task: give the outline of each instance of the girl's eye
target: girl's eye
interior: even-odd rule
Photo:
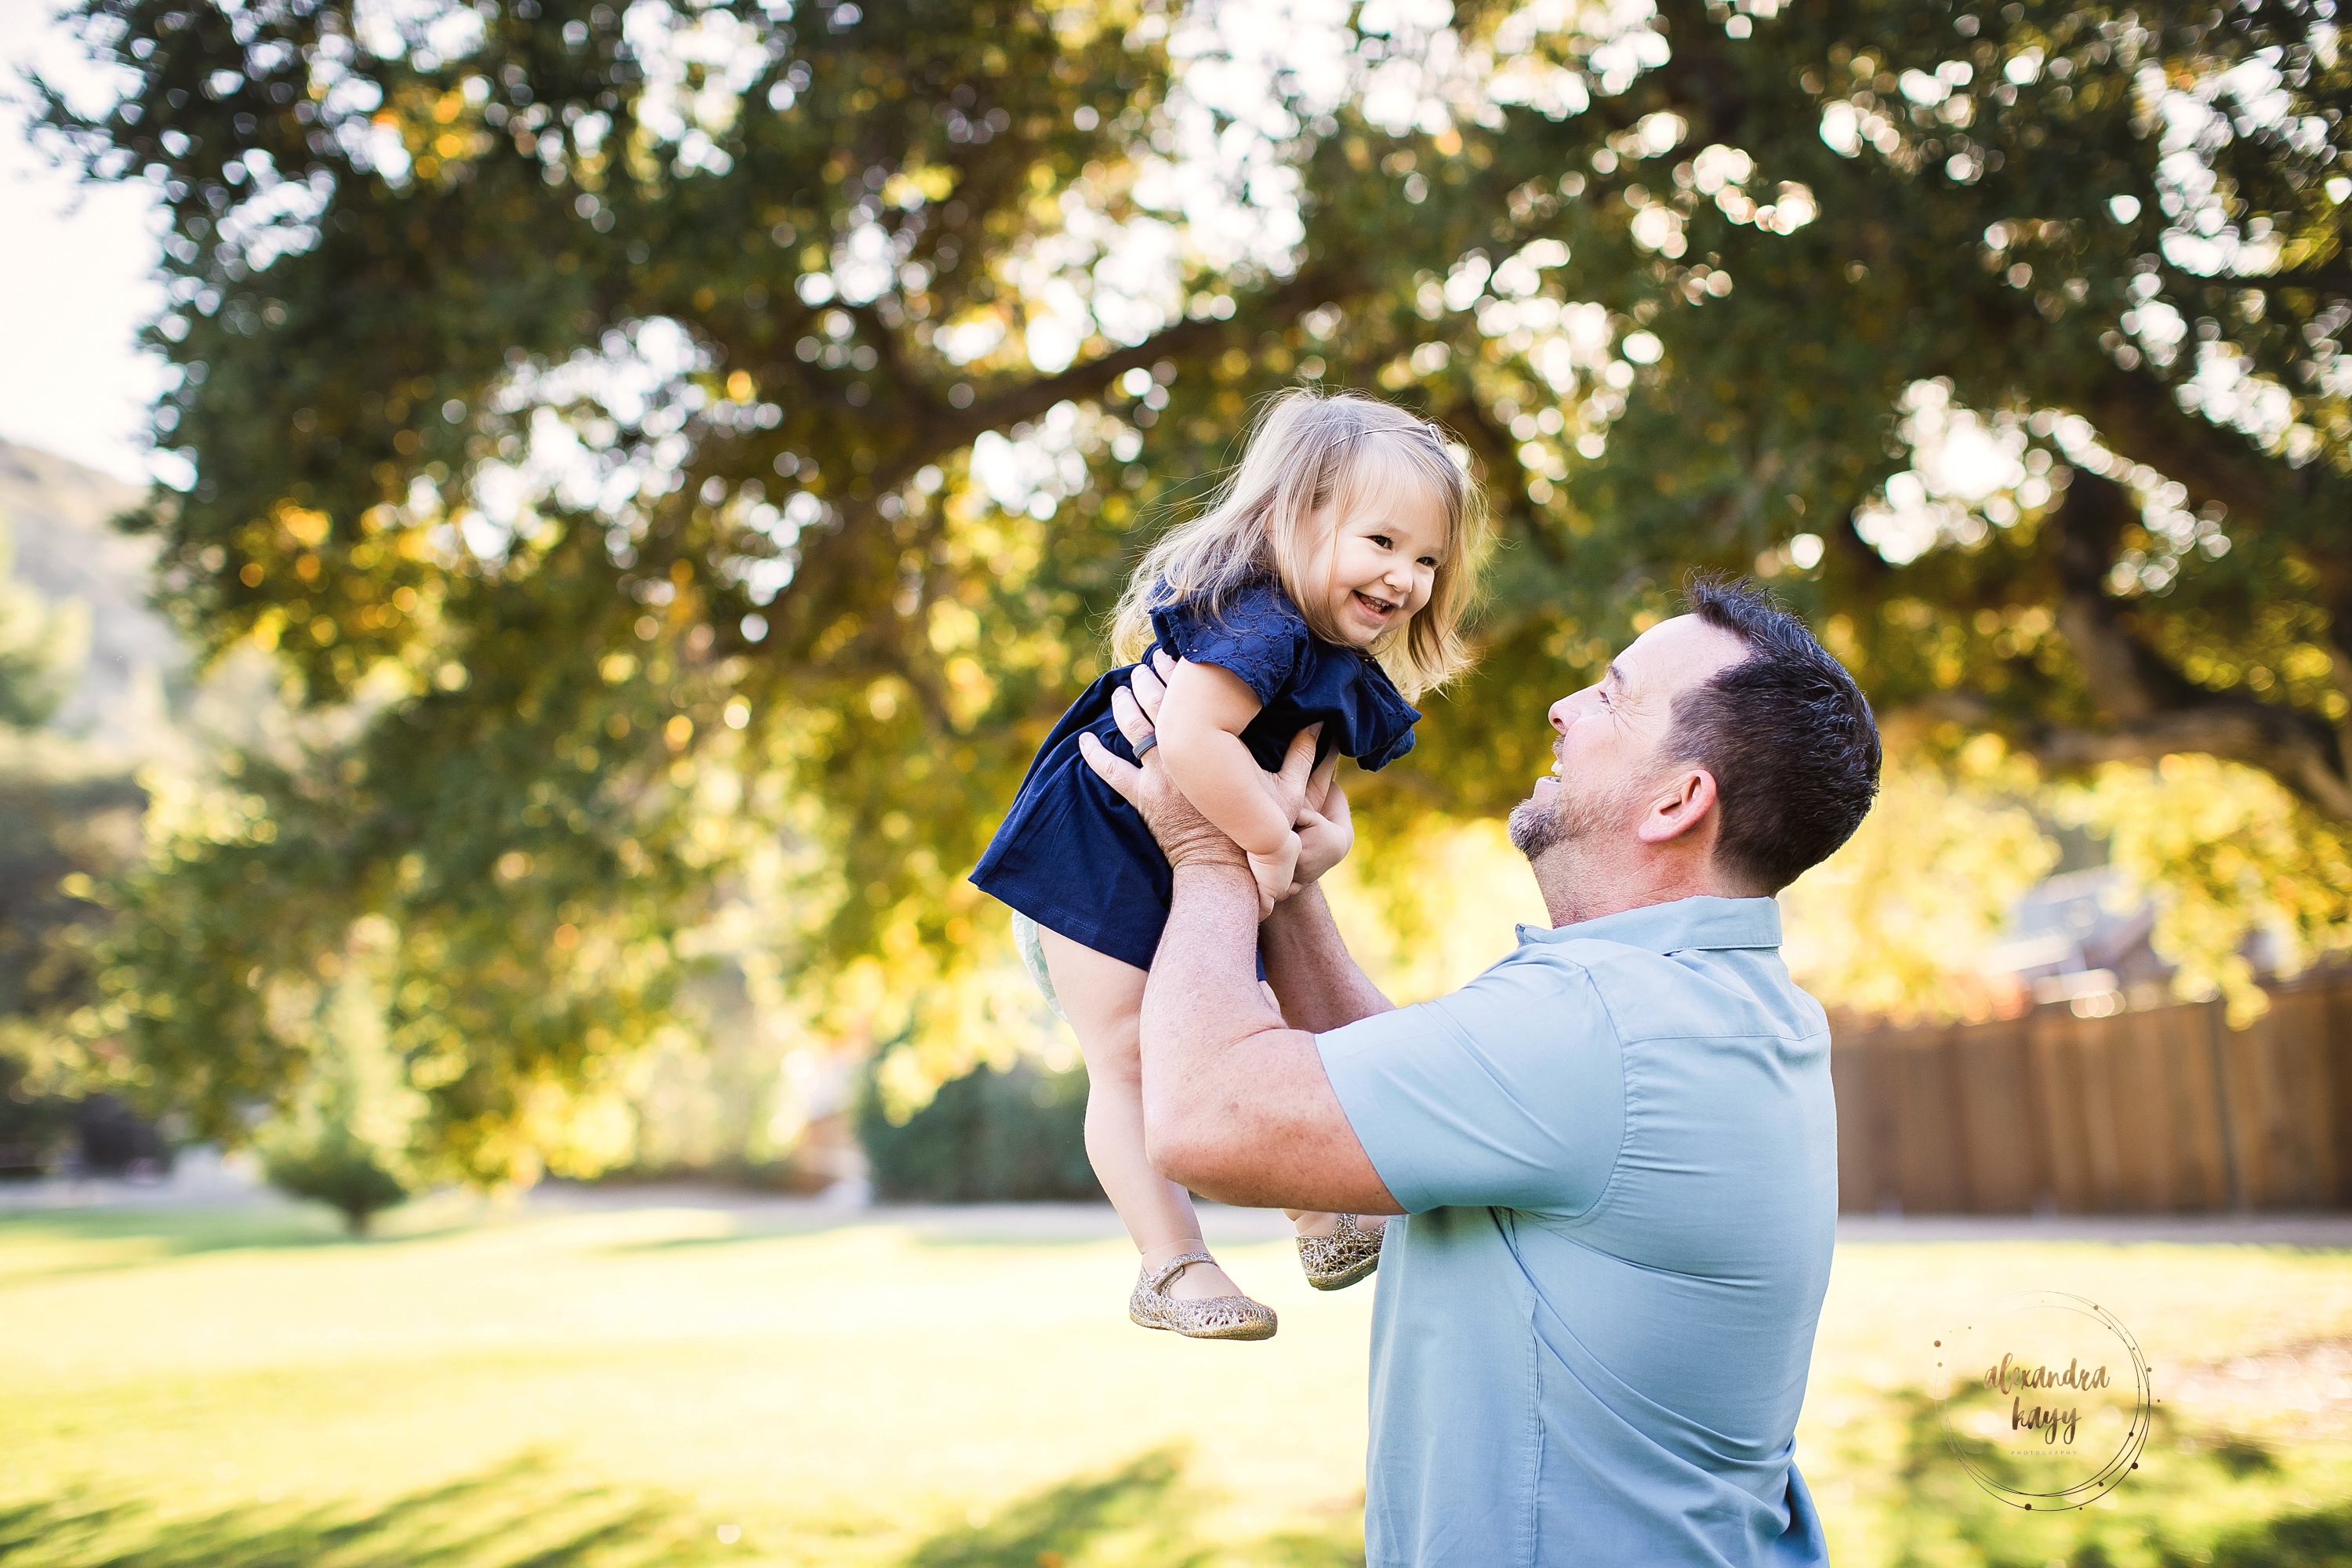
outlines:
[[[1433,572],[1439,564],[1434,558],[1427,556],[1419,558],[1418,564],[1431,568]]]
[[[1370,536],[1370,541],[1383,549],[1392,549],[1392,542],[1389,536],[1379,534]]]

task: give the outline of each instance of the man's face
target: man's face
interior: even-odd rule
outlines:
[[[1665,621],[1642,635],[1618,656],[1600,682],[1556,701],[1548,715],[1558,736],[1553,745],[1554,767],[1509,816],[1508,827],[1514,844],[1532,861],[1555,847],[1597,836],[1631,835],[1649,805],[1645,795],[1672,759],[1664,754],[1677,697],[1745,658],[1748,650],[1738,637],[1686,615]]]

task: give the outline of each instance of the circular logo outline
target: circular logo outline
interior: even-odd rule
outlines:
[[[2083,1297],[2062,1291],[2030,1291],[2007,1298],[1991,1310],[1996,1318],[2027,1308],[2069,1311],[2093,1319],[2122,1343],[2131,1362],[2136,1388],[2136,1404],[2124,1443],[2089,1479],[2056,1491],[2036,1492],[2006,1486],[1981,1471],[1962,1446],[1951,1415],[1948,1386],[1936,1396],[1947,1446],[1964,1472],[1989,1496],[2026,1511],[2066,1511],[2085,1507],[2112,1492],[2136,1469],[2151,1431],[2154,1401],[2149,1364],[2137,1342],[2115,1314]]]

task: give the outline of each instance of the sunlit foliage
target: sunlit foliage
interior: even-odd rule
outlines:
[[[2033,771],[2008,756],[1996,738],[1984,735],[1945,767],[1916,747],[1897,747],[1889,755],[1879,801],[1852,841],[1782,895],[1788,963],[1807,987],[1842,1010],[1905,1021],[1988,1016],[2011,1004],[1990,962],[2020,894],[2057,864],[2059,850],[2032,808]]]
[[[2154,770],[2110,764],[2057,793],[2056,816],[2106,838],[2129,895],[2148,897],[2157,908],[2154,947],[2180,966],[2174,987],[2186,995],[2224,994],[2232,1022],[2242,1025],[2267,1007],[2257,981],[2256,961],[2289,975],[2352,944],[2345,912],[2352,899],[2352,850],[2342,823],[2321,818],[2264,774],[2203,755],[2167,756]]]

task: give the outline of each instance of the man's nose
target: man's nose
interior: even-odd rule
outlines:
[[[1549,719],[1553,728],[1564,734],[1572,713],[1573,697],[1564,697],[1554,703],[1549,710]]]

